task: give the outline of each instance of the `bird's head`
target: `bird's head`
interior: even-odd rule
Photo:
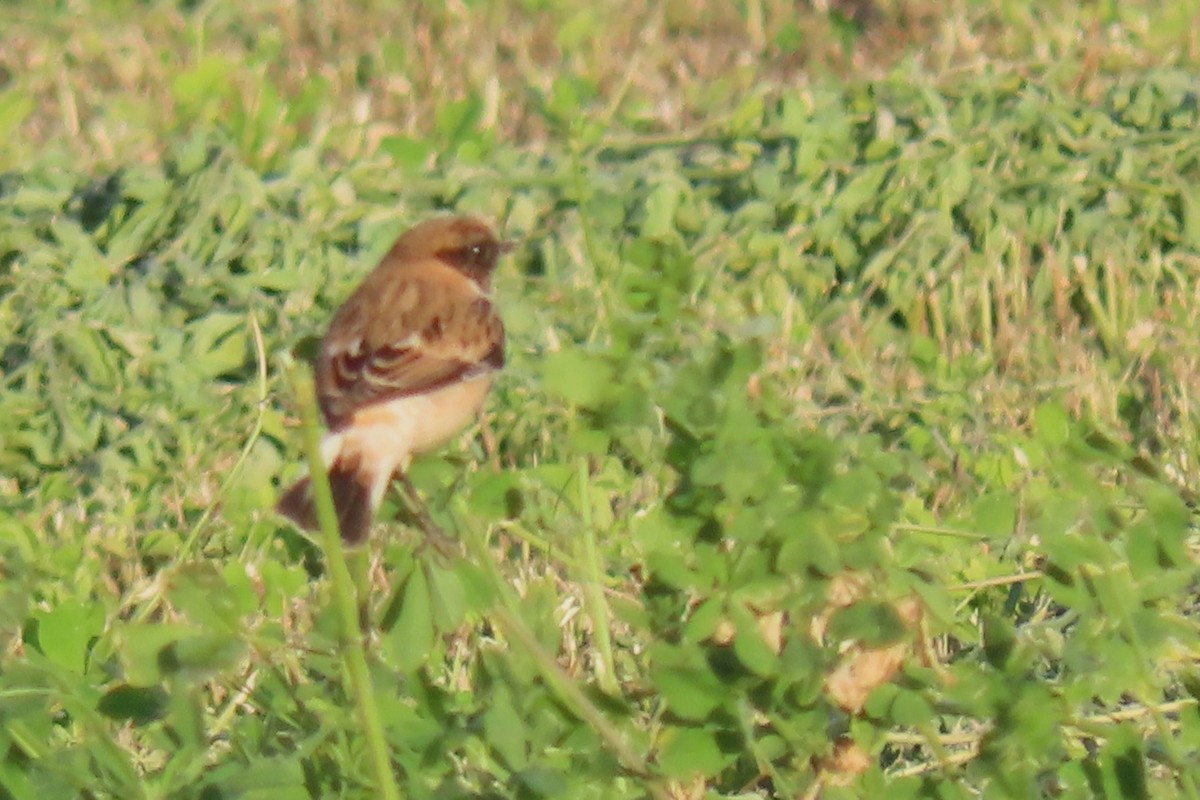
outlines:
[[[430,219],[418,224],[401,236],[394,245],[390,255],[406,260],[437,258],[472,279],[482,287],[487,287],[500,255],[513,249],[513,244],[499,240],[488,225],[477,219],[463,216]]]

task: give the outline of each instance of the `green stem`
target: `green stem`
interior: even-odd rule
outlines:
[[[344,553],[331,491],[321,453],[319,422],[312,379],[293,363],[288,366],[289,378],[298,402],[314,500],[339,623],[340,651],[350,679],[351,689],[363,727],[379,794],[385,800],[400,800],[401,793],[395,779],[365,655],[359,620],[359,609],[355,587]]]
[[[620,691],[616,676],[610,636],[608,607],[604,597],[603,583],[590,500],[590,485],[586,458],[579,458],[578,462],[577,483],[583,527],[583,551],[585,604],[588,610],[599,655],[601,668],[598,680],[601,689],[612,696],[619,696]]]

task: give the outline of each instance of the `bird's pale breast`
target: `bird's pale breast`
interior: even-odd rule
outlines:
[[[354,413],[352,422],[342,433],[357,439],[360,451],[379,456],[372,461],[385,462],[400,458],[399,468],[405,469],[412,456],[440,447],[449,441],[473,420],[480,410],[490,385],[487,375],[450,385],[426,394],[410,396],[368,406]]]

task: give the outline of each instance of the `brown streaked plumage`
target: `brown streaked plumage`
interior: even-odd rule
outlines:
[[[336,312],[318,350],[315,391],[329,432],[321,443],[342,537],[350,545],[365,541],[373,516],[393,475],[406,470],[413,456],[443,446],[478,414],[490,385],[491,374],[504,364],[504,328],[489,295],[491,279],[499,255],[511,247],[499,241],[484,223],[464,216],[427,220],[405,233]],[[304,528],[316,530],[317,522],[308,478],[302,479],[283,494],[276,509]]]

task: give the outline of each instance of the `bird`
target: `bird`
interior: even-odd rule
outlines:
[[[320,442],[342,541],[350,547],[363,544],[392,477],[406,474],[413,457],[444,446],[480,413],[493,378],[505,363],[505,329],[491,294],[491,279],[501,254],[512,251],[513,243],[499,240],[487,224],[473,217],[455,216],[425,220],[401,235],[374,268],[336,311],[317,350],[314,376],[318,405],[328,431]],[[281,495],[275,510],[307,531],[319,529],[310,477],[303,477]]]

